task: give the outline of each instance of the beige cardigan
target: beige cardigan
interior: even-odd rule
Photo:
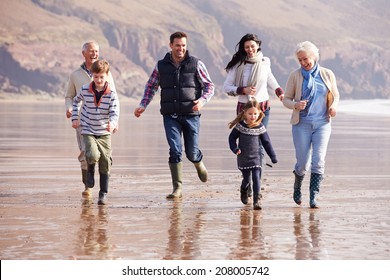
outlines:
[[[294,108],[295,104],[301,99],[302,92],[303,76],[300,68],[291,73],[289,77],[285,88],[285,92],[283,102],[284,106],[288,108],[293,110],[291,118],[291,124],[296,125],[299,121],[299,111]],[[339,101],[339,92],[337,87],[336,80],[334,73],[329,69],[320,66],[320,75],[329,91],[327,97],[327,101],[328,111],[330,107],[337,108]]]

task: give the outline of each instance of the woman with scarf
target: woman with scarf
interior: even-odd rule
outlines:
[[[318,208],[317,197],[320,189],[320,185],[324,175],[327,148],[331,133],[331,117],[336,116],[336,110],[339,100],[339,94],[334,73],[329,69],[322,67],[318,64],[319,56],[319,50],[313,43],[306,41],[298,44],[295,51],[296,57],[301,67],[290,74],[286,86],[285,97],[283,101],[284,106],[293,110],[291,120],[293,141],[295,149],[296,159],[295,167],[293,172],[295,176],[293,199],[298,206],[302,203],[301,194],[301,186],[305,175],[309,168],[311,168],[311,174],[309,187],[310,195],[310,208]]]
[[[264,56],[260,49],[261,43],[256,34],[248,34],[244,35],[236,46],[236,52],[226,67],[227,75],[224,85],[224,91],[230,96],[238,97],[238,101],[236,111],[237,115],[242,111],[245,104],[253,98],[260,103],[260,107],[264,114],[264,117],[262,121],[263,125],[267,128],[269,120],[270,108],[268,89],[274,91],[277,97],[282,101],[284,96],[284,91],[280,86],[272,73],[270,59]],[[241,191],[247,191],[249,197],[252,196],[252,189],[249,184],[248,186],[241,186]],[[265,152],[262,146],[260,150],[262,168],[264,165]]]

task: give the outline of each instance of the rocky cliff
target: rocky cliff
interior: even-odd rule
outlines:
[[[217,88],[216,97],[226,98],[221,89],[225,76],[224,69],[242,35],[249,32],[258,34],[262,40],[262,49],[265,55],[270,57],[274,74],[281,85],[285,85],[289,73],[298,66],[293,55],[294,47],[297,42],[305,40],[313,41],[320,49],[320,64],[333,70],[337,77],[340,91],[344,99],[363,98],[390,98],[390,74],[388,70],[390,59],[390,2],[383,0],[310,1],[298,0],[263,1],[253,0],[240,1],[236,0],[158,0],[154,1],[142,0],[86,0],[82,1],[62,0],[1,0],[0,5],[0,88],[3,97],[7,93],[38,95],[63,96],[70,72],[82,63],[81,48],[83,42],[93,39],[99,42],[101,55],[111,63],[113,74],[119,93],[131,97],[138,97],[142,95],[144,85],[155,64],[169,49],[169,34],[181,29],[189,34],[188,48],[191,53],[204,61]]]

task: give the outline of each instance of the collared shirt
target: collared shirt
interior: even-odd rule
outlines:
[[[204,103],[208,102],[214,94],[214,90],[215,86],[210,77],[206,67],[203,62],[199,60],[197,66],[197,76],[199,80],[203,85],[201,100]],[[144,93],[143,97],[140,103],[140,107],[146,108],[152,100],[159,87],[160,83],[160,78],[157,63],[145,86]]]
[[[92,73],[86,66],[85,62],[81,64],[80,67],[88,74],[91,79],[93,75]]]

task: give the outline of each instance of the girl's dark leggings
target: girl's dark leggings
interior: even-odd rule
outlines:
[[[243,180],[242,184],[243,186],[247,186],[249,184],[251,175],[252,173],[253,192],[254,196],[258,196],[260,194],[261,174],[261,168],[254,168],[252,169],[245,169],[241,170],[243,176]]]

